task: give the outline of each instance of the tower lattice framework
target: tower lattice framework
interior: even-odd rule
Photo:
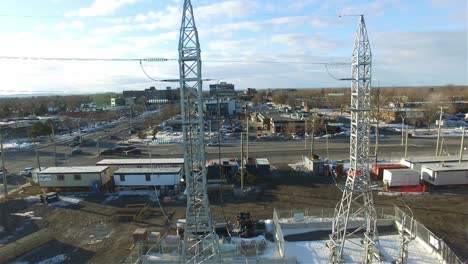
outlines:
[[[350,145],[350,170],[347,176],[346,183],[342,190],[342,198],[335,208],[335,216],[333,222],[332,231],[328,245],[330,251],[331,263],[338,263],[343,262],[343,257],[345,242],[351,243],[355,242],[348,239],[359,236],[356,235],[364,231],[363,243],[356,243],[364,247],[364,258],[363,263],[372,263],[374,258],[380,259],[380,248],[377,230],[377,215],[374,207],[369,170],[369,148],[370,118],[370,100],[372,56],[366,27],[363,16],[361,14],[357,32],[356,32],[352,59],[351,98],[351,122]],[[347,226],[351,221],[355,224],[356,220],[361,220],[362,224],[358,225],[356,229],[350,229],[354,226]]]
[[[220,263],[218,242],[216,233],[214,232],[207,193],[205,157],[203,104],[202,91],[202,83],[200,47],[198,34],[194,18],[192,5],[190,0],[184,0],[182,20],[180,31],[179,48],[180,89],[181,103],[181,111],[184,146],[184,167],[187,199],[186,220],[181,260],[182,263]]]

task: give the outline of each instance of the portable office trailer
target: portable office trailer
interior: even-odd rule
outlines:
[[[409,168],[420,171],[424,165],[429,164],[437,164],[442,162],[445,163],[458,163],[459,159],[458,157],[452,156],[450,157],[417,157],[405,158],[401,158],[400,163],[400,164],[408,167]],[[468,162],[468,156],[465,155],[462,159],[464,163]]]
[[[433,185],[439,186],[448,185],[464,185],[468,184],[468,166],[465,164],[439,164],[437,165],[431,165],[423,166],[421,170],[421,174],[422,180]]]
[[[115,171],[113,177],[115,186],[171,186],[178,185],[182,178],[181,171],[182,171],[181,167],[170,167],[168,168],[122,168]]]
[[[108,166],[76,166],[72,167],[50,167],[40,171],[36,172],[37,176],[37,180],[40,187],[47,188],[88,187],[92,188],[93,186],[100,187],[107,184],[110,179],[110,172]]]
[[[143,159],[104,159],[96,163],[96,165],[101,166],[109,166],[112,172],[114,172],[120,168],[151,168],[174,167],[182,167],[183,169],[184,163],[184,158],[155,158],[153,159],[145,158]]]
[[[420,174],[418,171],[411,169],[384,169],[383,172],[383,181],[384,185],[391,187],[404,186],[409,186],[420,185]]]

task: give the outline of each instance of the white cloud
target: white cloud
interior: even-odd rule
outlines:
[[[93,17],[91,16],[104,16],[111,15],[119,9],[126,5],[133,4],[141,0],[94,0],[93,4],[89,7],[79,9],[67,12],[65,15],[68,16]]]
[[[229,1],[217,2],[213,4],[206,5],[195,8],[194,12],[197,20],[212,20],[216,18],[230,19],[237,18],[245,17],[246,15],[254,13],[257,9],[258,5],[254,0],[235,0]]]
[[[53,28],[57,30],[66,30],[70,29],[79,30],[84,28],[85,26],[85,24],[83,22],[79,21],[73,21],[69,22],[61,22],[55,25],[54,26]]]

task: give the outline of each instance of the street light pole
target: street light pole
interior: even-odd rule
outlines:
[[[405,118],[406,118],[405,116],[401,116],[402,121],[401,132],[401,146],[404,146],[404,134]]]
[[[4,192],[4,196],[7,197],[8,195],[7,177],[7,173],[5,169],[5,155],[3,147],[3,133],[0,133],[0,142],[1,160],[1,169],[3,178]]]
[[[437,142],[436,147],[436,151],[435,156],[437,157],[439,154],[439,144],[441,133],[441,128],[443,112],[443,107],[440,107],[440,113],[438,127]]]
[[[464,144],[465,132],[466,128],[467,127],[463,126],[462,131],[462,135],[460,149],[459,159],[459,163],[461,163],[463,158]]]

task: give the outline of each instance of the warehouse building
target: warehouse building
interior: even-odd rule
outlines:
[[[49,167],[37,173],[37,179],[38,183],[41,188],[87,188],[96,190],[109,183],[111,174],[108,166],[77,166],[75,167]]]
[[[172,186],[179,185],[181,181],[182,177],[181,172],[182,171],[181,167],[169,167],[167,168],[121,168],[114,172],[113,178],[114,180],[114,185],[117,187],[151,187]]]

